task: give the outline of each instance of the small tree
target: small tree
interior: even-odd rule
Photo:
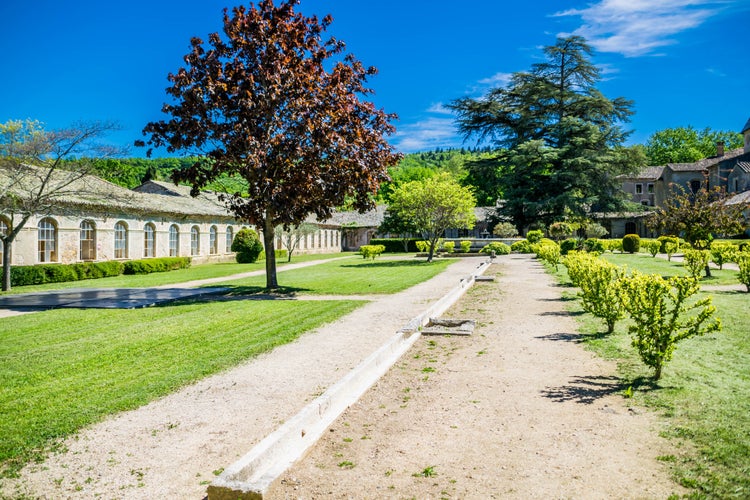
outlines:
[[[649,240],[643,243],[643,245],[652,256],[653,257],[654,257],[658,254],[661,247],[661,242],[660,242],[656,240]]]
[[[678,342],[687,338],[721,330],[720,319],[713,317],[715,310],[710,296],[691,303],[687,300],[699,290],[698,280],[690,277],[673,277],[667,280],[658,275],[646,275],[633,271],[632,275],[622,280],[622,289],[626,297],[623,305],[633,321],[628,331],[634,336],[632,343],[638,351],[643,362],[654,369],[654,380],[660,380],[663,367],[671,358]],[[690,316],[691,310],[696,313]]]
[[[446,230],[452,228],[460,228],[472,229],[475,223],[475,216],[474,212],[475,200],[471,190],[460,185],[447,174],[440,174],[422,181],[413,181],[397,187],[391,195],[391,203],[388,210],[407,221],[417,229],[429,243],[428,256],[428,262],[432,261],[434,253],[439,247],[438,242]]]
[[[703,250],[688,249],[684,253],[684,264],[689,273],[692,277],[697,279],[708,264],[710,257],[709,251]]]
[[[148,123],[143,131],[151,147],[166,147],[167,151],[199,154],[204,159],[174,173],[174,180],[191,182],[194,194],[218,178],[240,180],[244,189],[224,192],[222,200],[238,219],[249,222],[262,231],[266,255],[266,287],[278,288],[274,247],[276,226],[295,226],[314,213],[318,220],[330,219],[334,209],[347,203],[361,212],[372,209],[379,184],[388,178],[386,169],[400,159],[385,138],[395,130],[390,121],[395,118],[362,98],[372,93],[365,82],[378,71],[373,67],[367,68],[351,54],[345,54],[345,44],[335,38],[323,37],[333,18],[306,17],[294,10],[300,0],[261,0],[254,4],[224,10],[223,31],[209,34],[207,43],[193,36],[190,51],[184,58],[185,66],[168,75],[170,103],[164,105],[165,120]]]
[[[287,251],[287,262],[291,262],[292,254],[299,246],[301,240],[312,234],[314,234],[318,231],[318,227],[314,224],[304,222],[284,230],[283,226],[276,227],[276,232],[281,233],[281,239],[282,245]]]
[[[32,215],[55,213],[65,214],[70,210],[65,198],[75,197],[85,202],[102,203],[101,194],[95,186],[96,160],[118,156],[123,152],[114,147],[97,143],[106,134],[119,128],[116,124],[109,122],[78,123],[69,128],[53,131],[46,131],[40,122],[32,120],[20,121],[12,120],[0,125],[0,203],[7,217],[7,230],[0,234],[0,241],[4,247],[3,258],[2,291],[11,290],[10,272],[13,243]]]
[[[739,282],[743,284],[747,287],[747,291],[750,292],[750,253],[743,252],[739,252],[736,257],[736,260],[739,267],[739,271],[738,278]]]
[[[565,222],[555,222],[548,227],[549,234],[553,239],[558,240],[569,237],[573,235],[574,231],[573,227],[569,223]]]
[[[252,263],[256,262],[263,251],[263,246],[256,231],[252,229],[244,228],[237,232],[231,246],[231,250],[236,253],[236,261],[239,263]]]
[[[694,249],[704,249],[708,248],[715,235],[740,233],[744,227],[743,210],[748,206],[741,204],[727,204],[728,199],[724,190],[718,187],[711,189],[700,188],[696,193],[688,192],[681,186],[672,185],[670,194],[661,207],[657,208],[647,221],[647,226],[669,234],[681,235]],[[710,269],[707,264],[705,268],[706,277],[710,277]]]
[[[710,250],[711,258],[714,263],[718,265],[721,271],[723,268],[723,263],[730,262],[734,259],[738,249],[735,245],[729,242],[718,242],[714,241],[711,245]]]
[[[589,254],[572,253],[563,260],[573,281],[581,290],[580,295],[583,309],[595,316],[604,320],[607,326],[607,333],[613,333],[616,322],[624,316],[623,297],[620,288],[620,282],[625,273],[623,269],[600,258],[594,257]]]
[[[392,235],[396,235],[400,238],[404,248],[404,252],[409,252],[409,242],[414,234],[418,233],[418,229],[414,225],[408,215],[394,212],[391,210],[387,210],[384,215],[384,219],[378,229],[378,233],[383,234],[388,233]]]
[[[514,224],[507,222],[501,222],[496,224],[492,231],[494,236],[501,238],[510,238],[518,236],[518,231]]]

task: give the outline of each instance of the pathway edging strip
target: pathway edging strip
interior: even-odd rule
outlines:
[[[420,328],[429,322],[430,318],[441,315],[452,305],[474,284],[476,277],[483,274],[491,262],[482,262],[472,274],[461,280],[457,286],[419,315],[413,318],[387,342],[363,361],[343,378],[275,431],[265,438],[239,460],[229,466],[208,488],[208,500],[231,500],[262,499],[273,483],[318,440],[323,433],[348,407],[359,399],[420,337]]]

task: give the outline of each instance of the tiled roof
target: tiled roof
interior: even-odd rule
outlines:
[[[194,198],[182,196],[169,197],[165,203],[166,197],[142,192],[132,191],[91,175],[81,175],[63,170],[55,170],[51,177],[50,184],[56,204],[86,210],[109,213],[116,211],[132,214],[145,215],[160,215],[206,217],[234,219],[225,208],[205,198]],[[40,186],[40,180],[49,170],[24,164],[24,174],[16,184],[10,185],[10,171],[5,168],[0,168],[0,185],[9,186],[10,193],[25,199],[31,198],[29,193]]]
[[[725,202],[730,205],[741,204],[746,204],[750,205],[750,190],[748,190],[731,197]]]
[[[744,154],[744,148],[739,148],[727,152],[721,156],[715,156],[703,159],[693,163],[670,163],[667,165],[671,170],[684,172],[687,171],[702,171],[706,170],[711,166],[720,163],[720,162],[733,159]]]
[[[658,180],[662,175],[665,166],[650,166],[645,168],[639,172],[632,174],[628,174],[617,176],[622,179],[639,180],[641,179],[646,180]]]
[[[750,173],[750,162],[746,162],[742,161],[736,164],[736,167],[747,173]]]

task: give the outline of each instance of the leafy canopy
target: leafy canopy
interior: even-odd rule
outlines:
[[[601,78],[599,71],[591,61],[592,49],[580,36],[569,36],[544,49],[545,61],[533,65],[530,71],[515,73],[506,87],[494,89],[480,99],[465,97],[453,101],[449,106],[457,115],[458,128],[466,138],[475,137],[480,141],[490,141],[505,149],[497,154],[495,159],[496,171],[491,173],[486,162],[476,168],[487,179],[497,178],[497,192],[505,199],[500,214],[510,217],[520,230],[535,222],[550,223],[570,215],[583,216],[591,210],[612,211],[622,208],[622,199],[616,176],[633,170],[644,162],[638,148],[626,148],[622,145],[629,134],[620,127],[632,114],[632,102],[620,97],[610,100],[595,87]],[[493,192],[487,186],[482,191]]]
[[[234,7],[231,12],[224,10],[223,33],[211,33],[206,42],[197,37],[191,38],[191,52],[184,57],[186,65],[168,76],[171,86],[166,91],[173,101],[162,106],[167,119],[147,124],[144,130],[150,146],[200,155],[205,159],[174,173],[174,180],[191,182],[194,193],[218,178],[238,178],[245,188],[224,194],[225,205],[238,217],[262,229],[266,252],[267,287],[277,288],[273,247],[275,226],[296,226],[312,213],[320,220],[330,218],[334,207],[347,203],[361,211],[372,208],[379,183],[387,179],[387,167],[398,162],[398,157],[384,138],[395,131],[390,122],[394,117],[360,98],[372,93],[365,84],[368,77],[377,74],[375,67],[365,68],[352,54],[344,54],[344,43],[334,38],[322,38],[333,18],[307,17],[294,11],[300,0],[285,0],[277,7],[272,0],[262,0],[257,5]]]
[[[388,210],[403,223],[421,233],[430,244],[428,260],[432,260],[438,241],[446,230],[450,228],[473,228],[475,223],[475,199],[470,189],[462,186],[449,175],[442,173],[421,181],[413,181],[400,186],[391,194],[391,203]]]
[[[743,143],[743,138],[741,134],[729,131],[713,131],[709,127],[699,131],[691,126],[683,127],[669,128],[655,132],[648,138],[645,147],[645,152],[649,165],[665,165],[669,163],[690,163],[717,155],[717,142],[724,142],[726,151],[741,147]]]

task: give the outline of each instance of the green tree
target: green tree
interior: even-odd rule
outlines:
[[[717,142],[724,142],[726,151],[743,146],[743,136],[739,133],[728,131],[714,131],[709,128],[698,131],[691,126],[683,127],[669,128],[654,132],[648,139],[645,146],[645,151],[649,165],[665,165],[669,163],[692,163],[717,154]]]
[[[672,186],[672,191],[663,204],[652,213],[646,221],[647,226],[664,234],[679,235],[696,250],[708,249],[715,236],[736,234],[744,230],[744,220],[743,211],[748,205],[727,203],[728,198],[724,190],[719,187],[710,189],[702,188],[696,193],[689,192],[680,186]],[[706,278],[710,276],[710,269],[706,264],[705,269]]]
[[[498,167],[498,191],[504,200],[500,213],[512,218],[519,230],[535,222],[551,223],[569,216],[585,216],[589,210],[612,211],[621,209],[623,200],[616,178],[620,174],[633,171],[644,162],[639,148],[624,148],[623,144],[628,135],[619,124],[629,120],[633,103],[620,97],[613,99],[606,98],[595,86],[601,79],[599,71],[591,61],[592,51],[581,36],[557,38],[556,44],[543,49],[546,61],[532,65],[531,71],[515,73],[507,87],[494,89],[482,98],[463,97],[454,101],[449,106],[457,115],[459,131],[467,138],[476,136],[480,141],[489,140],[506,149],[496,155]]]
[[[378,233],[385,234],[395,235],[400,238],[404,248],[404,252],[409,252],[409,241],[413,235],[419,233],[419,229],[414,224],[411,218],[406,214],[395,212],[389,208],[385,213],[383,221],[378,229]]]
[[[673,277],[667,280],[658,275],[646,275],[633,271],[632,275],[621,280],[621,287],[626,297],[623,303],[633,322],[629,329],[630,333],[634,335],[633,344],[637,349],[643,362],[655,370],[654,379],[659,381],[664,364],[670,360],[678,342],[687,338],[721,330],[721,321],[713,316],[716,310],[710,296],[693,302],[688,299],[700,290],[698,280],[690,277]]]
[[[425,240],[429,242],[428,261],[432,261],[439,240],[447,229],[452,228],[473,228],[475,223],[475,199],[470,189],[462,186],[447,174],[443,173],[421,182],[415,181],[402,185],[392,193],[389,209],[395,216],[405,220],[420,232]]]
[[[0,205],[6,229],[0,233],[0,241],[3,247],[2,291],[11,290],[10,269],[13,242],[32,215],[55,214],[67,214],[71,207],[65,200],[74,196],[79,202],[95,201],[100,202],[101,195],[94,186],[89,189],[89,185],[93,180],[92,175],[97,173],[97,162],[92,157],[102,161],[123,153],[116,148],[97,143],[103,136],[119,127],[111,122],[79,123],[65,129],[46,131],[40,122],[33,120],[12,120],[0,125]]]
[[[281,234],[281,240],[282,244],[287,251],[287,262],[291,262],[292,254],[299,246],[300,241],[308,236],[316,233],[320,229],[315,224],[304,222],[294,226],[284,229],[282,225],[276,228],[276,232]]]
[[[321,221],[330,218],[334,208],[348,203],[361,212],[371,209],[380,183],[387,179],[387,167],[396,163],[399,157],[384,138],[395,131],[390,122],[394,117],[361,98],[373,92],[365,84],[378,70],[364,67],[352,54],[345,54],[345,43],[334,38],[322,39],[333,18],[307,17],[294,11],[300,0],[285,0],[277,7],[272,0],[262,0],[246,9],[243,5],[223,12],[223,33],[210,33],[207,44],[197,36],[191,39],[192,50],[184,57],[186,65],[168,76],[171,86],[166,90],[172,101],[162,107],[168,119],[147,124],[143,132],[149,139],[136,144],[164,147],[170,152],[189,152],[206,155],[204,160],[174,172],[173,180],[190,182],[194,194],[218,178],[240,178],[245,190],[225,193],[222,199],[237,218],[255,225],[262,232],[266,254],[266,285],[269,289],[278,288],[274,249],[275,227],[299,225],[312,213]]]

